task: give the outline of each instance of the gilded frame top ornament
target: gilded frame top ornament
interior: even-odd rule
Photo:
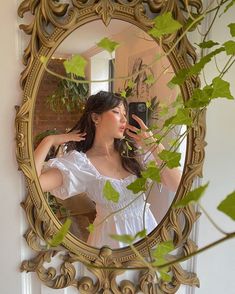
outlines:
[[[23,103],[17,110],[16,120],[17,138],[17,158],[19,166],[26,178],[29,193],[22,205],[25,210],[29,223],[29,228],[25,235],[28,245],[38,253],[34,259],[22,263],[22,270],[37,272],[40,279],[48,286],[54,288],[60,288],[73,285],[82,293],[99,293],[124,293],[128,289],[132,294],[141,289],[145,294],[154,281],[150,271],[141,272],[139,285],[135,285],[131,282],[127,281],[118,285],[115,278],[125,270],[119,269],[114,269],[117,265],[126,267],[141,265],[133,252],[129,247],[112,251],[107,246],[100,249],[90,247],[81,242],[70,234],[65,239],[62,250],[66,251],[59,276],[54,269],[50,273],[44,266],[44,262],[51,260],[57,251],[43,249],[40,240],[47,240],[60,228],[60,224],[44,200],[34,166],[32,142],[32,120],[37,92],[44,70],[39,56],[45,56],[50,58],[60,43],[73,31],[84,24],[100,19],[107,26],[112,19],[118,19],[129,22],[145,31],[149,30],[153,25],[153,17],[167,11],[171,11],[173,16],[182,23],[186,22],[188,16],[182,11],[185,0],[134,0],[130,1],[120,0],[88,0],[84,1],[74,0],[61,1],[47,0],[23,0],[19,7],[18,14],[22,19],[28,11],[33,16],[30,24],[21,24],[20,28],[31,37],[24,52],[23,61],[25,68],[22,73],[20,81],[23,92]],[[169,210],[155,231],[149,235],[151,247],[158,243],[173,238],[175,246],[181,248],[181,255],[194,251],[197,247],[189,238],[192,226],[199,216],[192,206],[176,210]],[[203,114],[198,121],[197,126],[189,132],[187,144],[187,152],[182,180],[176,196],[174,202],[183,197],[190,189],[195,176],[201,176],[204,153],[205,122]],[[178,46],[169,56],[171,64],[176,72],[196,61],[196,53],[186,36],[180,42]],[[171,267],[173,278],[172,283],[157,283],[163,293],[175,293],[182,284],[199,285],[196,275],[183,270],[178,264]],[[93,268],[92,272],[97,277],[97,281],[93,282],[87,278],[76,279],[76,270],[73,263],[77,261],[94,265],[114,268],[108,270]],[[181,87],[183,97],[186,101],[199,82],[193,78]],[[177,37],[177,33],[162,40],[162,49],[167,50]],[[146,248],[144,239],[135,245],[141,254],[145,254]],[[199,12],[202,4],[200,0],[193,0],[188,3]],[[180,223],[183,216],[184,224]]]

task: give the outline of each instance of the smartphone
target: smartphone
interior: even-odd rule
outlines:
[[[128,106],[128,114],[129,124],[136,127],[140,129],[140,126],[137,121],[136,121],[132,118],[132,114],[134,114],[140,118],[147,126],[148,124],[148,109],[145,102],[130,102]]]

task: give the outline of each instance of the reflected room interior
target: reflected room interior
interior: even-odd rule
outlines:
[[[60,79],[46,72],[41,82],[35,106],[33,128],[34,148],[46,134],[63,133],[71,129],[76,123],[81,115],[86,98],[90,95],[96,93],[100,90],[110,91],[118,93],[125,91],[128,102],[146,102],[149,108],[149,126],[157,125],[161,129],[164,120],[174,112],[173,105],[180,93],[179,89],[169,87],[168,83],[174,75],[174,71],[168,59],[163,57],[154,63],[163,52],[153,39],[143,31],[135,26],[120,20],[112,20],[107,28],[102,21],[96,21],[94,31],[94,22],[82,26],[68,36],[60,45],[54,53],[48,65],[49,70],[65,76],[63,62],[77,54],[81,55],[87,62],[85,80],[106,80],[118,77],[130,76],[135,85],[130,89],[127,79],[118,79],[114,81],[98,82],[92,82],[88,84],[78,84],[79,87],[71,83],[62,83]],[[65,200],[58,199],[48,193],[45,193],[50,206],[57,217],[62,223],[69,216],[72,220],[71,233],[80,240],[86,242],[89,234],[87,226],[94,221],[96,214],[95,203],[84,194],[77,195]],[[151,210],[159,224],[169,209],[175,194],[167,190],[159,184],[155,184],[148,196]],[[120,44],[115,51],[111,54],[96,45],[104,36]],[[177,127],[167,135],[163,142],[164,147],[168,149],[172,146],[172,142],[186,130],[181,127]],[[186,138],[178,149],[182,153],[180,170],[183,170],[186,151]],[[51,151],[47,159],[59,156],[66,151],[63,145]],[[149,76],[154,76],[154,83],[145,83]],[[152,66],[147,66],[153,62]],[[135,75],[138,70],[139,74]]]

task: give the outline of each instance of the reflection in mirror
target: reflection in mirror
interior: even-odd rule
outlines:
[[[163,184],[155,183],[151,189],[145,193],[150,207],[146,206],[147,223],[151,223],[148,229],[148,233],[153,230],[166,214],[173,200],[177,187],[172,188],[169,184],[169,178],[176,175],[178,185],[183,167],[186,150],[186,141],[183,136],[186,130],[179,126],[169,131],[163,126],[166,119],[173,115],[181,101],[179,89],[171,89],[168,84],[174,74],[173,69],[166,57],[159,57],[163,53],[160,47],[144,32],[131,24],[117,20],[112,20],[107,28],[102,21],[97,21],[87,24],[79,28],[63,41],[54,53],[53,57],[50,61],[48,67],[54,72],[65,76],[63,62],[76,54],[81,55],[87,62],[84,79],[94,81],[100,80],[104,82],[78,83],[63,81],[55,76],[45,73],[39,89],[35,107],[33,131],[35,149],[43,138],[49,135],[62,134],[71,130],[80,118],[84,110],[84,106],[88,97],[101,91],[108,91],[122,94],[127,102],[144,102],[148,111],[148,126],[152,128],[156,140],[166,133],[162,144],[167,151],[176,146],[176,138],[182,138],[182,142],[177,151],[182,153],[181,158],[181,166],[176,169],[169,170],[165,168],[162,173],[162,180]],[[103,186],[89,178],[89,171],[86,170],[87,174],[86,184],[94,188],[88,195],[78,188],[76,193],[71,193],[73,197],[61,197],[51,189],[50,192],[45,192],[48,202],[53,211],[62,222],[69,216],[72,220],[71,232],[79,239],[93,246],[98,247],[108,245],[113,248],[119,248],[127,245],[107,237],[108,233],[117,234],[134,234],[143,229],[143,220],[139,223],[139,228],[135,227],[138,207],[136,203],[128,207],[125,215],[124,210],[113,215],[103,221],[108,214],[121,208],[117,203],[103,199],[103,203],[91,196],[91,193],[95,194],[95,190],[100,189],[100,194],[103,194]],[[71,159],[73,163],[81,166],[84,162],[90,164],[91,173],[97,177],[105,174],[105,167],[101,167],[105,160],[105,156],[97,158],[91,148],[84,154],[82,159],[78,160],[76,156]],[[112,187],[118,190],[120,199],[125,198],[121,206],[127,205],[123,186],[129,184],[134,181],[135,177],[128,177],[129,171],[122,169],[119,174],[112,171],[109,178],[109,172],[104,178],[112,183]],[[59,160],[68,152],[68,144],[63,144],[51,147],[45,161],[55,157]],[[111,54],[96,45],[104,36],[120,44],[115,51]],[[95,232],[89,233],[87,226],[95,223]],[[111,178],[124,178],[124,181],[111,181]],[[127,109],[118,107],[121,116]],[[109,209],[104,209],[105,202],[109,202]],[[96,239],[93,234],[106,237]],[[52,163],[51,167],[60,168]],[[120,77],[128,77],[130,79],[120,79]],[[67,180],[63,174],[63,183]],[[99,116],[92,118],[100,120]],[[68,185],[73,186],[73,180]],[[143,210],[140,215],[143,219]],[[71,76],[76,79],[81,77]],[[176,174],[172,174],[174,170]]]

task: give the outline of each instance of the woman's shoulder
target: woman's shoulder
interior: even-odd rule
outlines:
[[[67,159],[71,159],[69,158],[81,161],[84,161],[86,157],[85,155],[86,154],[80,151],[74,150],[72,150],[70,151],[66,153],[65,153],[63,157]]]

